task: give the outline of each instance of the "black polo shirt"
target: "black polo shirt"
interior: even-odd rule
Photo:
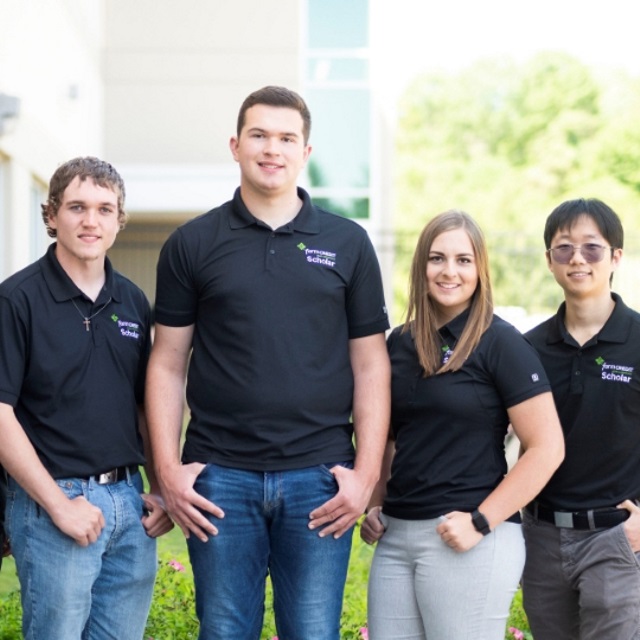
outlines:
[[[490,325],[478,345],[458,371],[424,377],[410,332],[403,332],[399,326],[388,337],[388,346],[392,368],[392,426],[396,447],[383,512],[397,518],[411,520],[435,518],[451,511],[472,511],[495,489],[507,472],[504,443],[509,423],[507,409],[551,389],[539,359],[534,350],[514,327],[495,315]],[[466,310],[441,329],[443,362],[454,350],[469,316]]]
[[[0,286],[0,401],[13,406],[17,417],[44,465],[54,478],[87,476],[119,466],[144,463],[141,442],[137,427],[137,405],[143,401],[144,378],[150,345],[149,305],[141,290],[113,269],[106,258],[106,282],[95,304],[80,291],[61,267],[55,255],[55,245],[51,245],[44,257],[5,280]],[[88,317],[95,314],[87,331],[80,312]]]
[[[353,379],[349,355],[349,340],[384,332],[388,326],[379,267],[371,242],[360,225],[314,206],[305,191],[298,190],[304,204],[294,220],[274,231],[250,214],[237,191],[232,200],[176,229],[165,245],[159,258],[156,303],[156,321],[169,327],[196,324],[186,392],[191,415],[183,456],[184,461],[213,462],[231,467],[262,471],[290,469],[353,458],[351,418]]]
[[[565,437],[565,459],[538,498],[542,503],[558,510],[581,510],[615,506],[625,499],[640,497],[640,315],[626,306],[618,295],[611,294],[616,304],[613,312],[599,333],[581,347],[564,328],[565,302],[561,305],[556,315],[526,334],[538,352],[549,377]]]

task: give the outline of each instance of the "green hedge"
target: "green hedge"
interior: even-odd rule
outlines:
[[[189,640],[197,638],[198,624],[194,609],[194,595],[192,573],[182,539],[178,545],[175,534],[164,542],[161,538],[159,569],[145,636],[145,640]],[[369,568],[374,549],[362,543],[356,530],[354,536],[353,547],[345,593],[342,620],[342,640],[362,640],[366,638],[366,587]],[[21,640],[20,623],[21,610],[18,591],[14,591],[0,600],[0,640]],[[514,600],[505,636],[509,640],[532,640],[521,602],[521,595],[519,591]],[[270,640],[276,636],[271,600],[271,592],[269,584],[267,590],[265,622],[262,635],[262,640]]]

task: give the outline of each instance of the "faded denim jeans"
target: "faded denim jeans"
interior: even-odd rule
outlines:
[[[155,540],[147,536],[141,522],[143,511],[141,475],[137,473],[128,479],[113,484],[99,485],[95,481],[72,478],[58,480],[57,484],[69,498],[83,496],[102,511],[107,524],[96,542],[83,548],[56,527],[46,513],[10,478],[7,497],[7,532],[10,537],[20,583],[23,612],[23,632],[25,640],[138,640],[142,638],[151,601],[157,565]]]

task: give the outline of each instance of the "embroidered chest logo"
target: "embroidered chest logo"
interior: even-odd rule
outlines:
[[[140,338],[140,326],[138,323],[124,320],[122,320],[115,314],[111,314],[111,320],[116,323],[122,336],[126,338],[130,338],[136,340]]]
[[[446,364],[450,358],[453,354],[453,350],[447,345],[443,345],[441,348],[442,356],[442,365]]]
[[[620,365],[607,363],[602,357],[597,357],[595,361],[597,365],[601,366],[601,379],[608,381],[619,382],[627,384],[631,382],[632,377],[634,370],[633,366]]]
[[[304,252],[306,260],[309,263],[316,264],[332,268],[336,266],[337,253],[325,250],[308,248],[304,243],[300,242],[297,247],[300,251]]]

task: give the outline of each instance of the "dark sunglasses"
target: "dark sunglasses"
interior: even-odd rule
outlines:
[[[614,247],[605,246],[595,243],[585,243],[581,245],[575,245],[568,243],[558,245],[547,250],[547,252],[557,264],[568,264],[572,259],[576,251],[579,250],[582,256],[587,263],[594,263],[602,261],[604,257],[604,251],[610,248],[613,256]]]

